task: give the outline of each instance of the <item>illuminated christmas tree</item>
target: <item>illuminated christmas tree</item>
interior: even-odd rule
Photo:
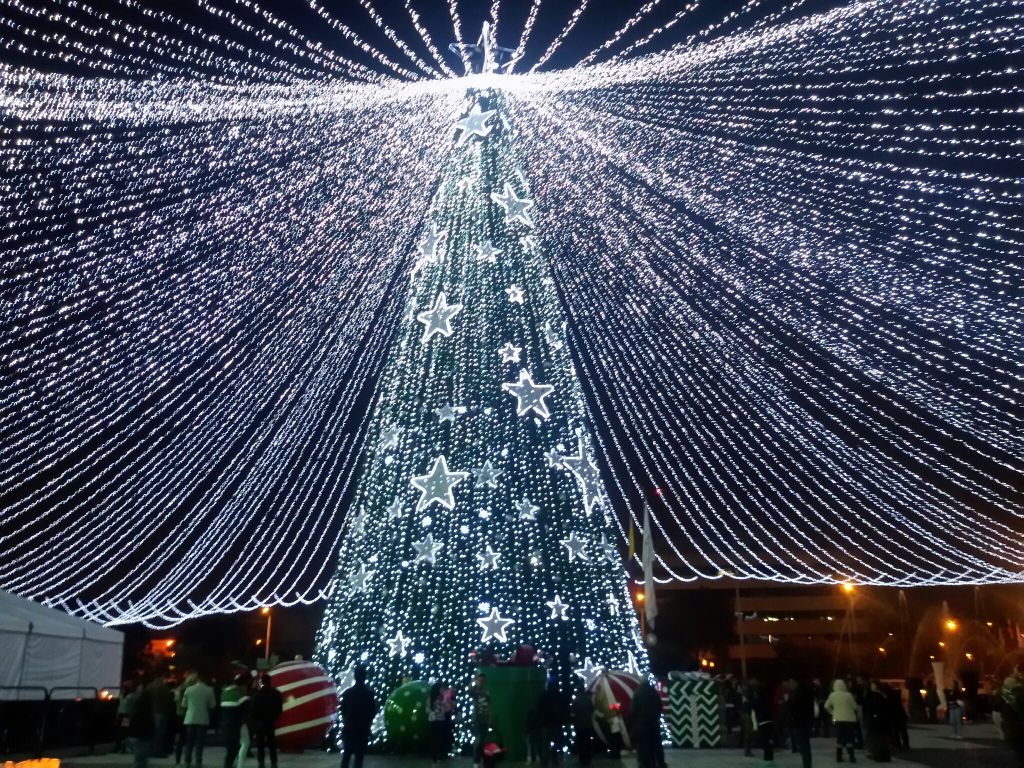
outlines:
[[[348,531],[318,643],[319,661],[341,680],[359,663],[371,667],[378,695],[385,696],[404,677],[439,679],[466,691],[481,651],[509,656],[519,644],[541,650],[567,690],[577,674],[588,683],[598,668],[646,670],[646,660],[620,554],[614,545],[612,512],[599,476],[580,387],[565,339],[565,321],[535,225],[529,183],[514,161],[512,128],[499,93],[482,93],[458,122],[454,147],[435,194],[415,254],[406,307],[380,387]]]

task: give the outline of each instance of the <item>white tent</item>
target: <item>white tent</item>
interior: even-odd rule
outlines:
[[[95,695],[91,689],[110,689],[115,695],[120,681],[124,637],[122,633],[0,590],[0,699],[37,699],[43,696],[41,691],[11,691],[2,687],[61,688],[51,694],[54,699],[70,699]]]

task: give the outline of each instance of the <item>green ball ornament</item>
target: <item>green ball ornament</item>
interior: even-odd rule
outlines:
[[[386,701],[384,709],[384,721],[388,743],[401,752],[424,750],[428,743],[427,701],[430,687],[427,682],[410,682],[394,690]]]

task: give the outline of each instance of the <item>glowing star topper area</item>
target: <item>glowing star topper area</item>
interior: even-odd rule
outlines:
[[[549,343],[550,329],[565,326],[544,250],[521,239],[535,224],[526,216],[529,187],[516,162],[506,104],[500,91],[482,91],[467,106],[452,153],[425,217],[418,254],[446,254],[423,263],[408,289],[407,306],[431,307],[414,315],[403,313],[392,352],[381,377],[382,391],[370,421],[370,437],[355,499],[366,518],[343,539],[336,580],[332,596],[318,640],[318,658],[336,674],[359,662],[374,668],[382,691],[409,675],[470,686],[473,659],[493,652],[510,656],[516,645],[530,645],[546,656],[568,690],[579,659],[589,658],[611,669],[624,669],[632,657],[647,663],[635,615],[614,608],[629,601],[625,572],[619,560],[587,556],[615,535],[615,518],[593,463],[580,383],[567,347]],[[547,457],[552,445],[578,445],[579,454],[554,467]],[[415,507],[416,515],[401,515],[395,510]],[[499,202],[489,190],[503,190]]]

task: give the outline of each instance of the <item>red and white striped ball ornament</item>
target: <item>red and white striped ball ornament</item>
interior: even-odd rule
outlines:
[[[621,716],[625,719],[628,715],[633,696],[643,679],[639,676],[625,671],[608,671],[603,674],[591,685],[590,692],[594,694],[595,707],[604,715],[611,716],[613,706]],[[669,697],[668,686],[660,681],[656,681],[654,685],[662,700],[663,710],[667,714],[669,710]]]
[[[275,729],[278,748],[288,751],[297,751],[318,745],[326,736],[336,718],[339,700],[336,686],[324,669],[312,663],[304,661],[293,661],[280,664],[269,671],[272,683],[282,694],[283,710]]]

